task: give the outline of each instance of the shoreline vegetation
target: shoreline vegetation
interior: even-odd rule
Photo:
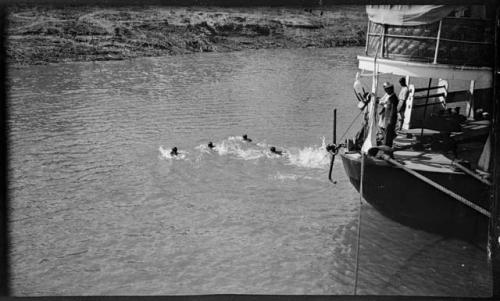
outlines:
[[[186,54],[198,52],[228,52],[249,49],[302,48],[313,47],[322,48],[344,46],[364,46],[366,38],[366,14],[363,6],[334,6],[310,8],[298,7],[176,7],[152,6],[104,7],[91,6],[85,7],[51,7],[47,6],[27,7],[9,7],[8,17],[7,58],[8,64],[25,65],[78,61],[120,60],[139,57]]]

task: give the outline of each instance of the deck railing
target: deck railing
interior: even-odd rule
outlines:
[[[369,21],[365,53],[369,56],[374,56],[378,52],[383,58],[439,64],[450,64],[464,66],[491,66],[493,57],[493,29],[491,20],[464,18],[451,18],[447,17],[438,22],[417,26],[397,26],[375,23]]]

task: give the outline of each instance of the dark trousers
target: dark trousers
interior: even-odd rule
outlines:
[[[398,117],[397,126],[398,130],[401,130],[404,122],[404,112],[400,112],[399,114],[398,112]]]
[[[394,123],[390,123],[385,131],[384,135],[383,144],[384,145],[391,147],[392,147],[394,138],[396,137],[395,125],[395,121]]]

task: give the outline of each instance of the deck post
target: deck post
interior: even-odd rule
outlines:
[[[437,64],[437,61],[439,49],[440,40],[442,24],[442,18],[439,22],[437,37],[436,41],[435,52],[434,57],[433,64]]]
[[[381,42],[381,58],[385,58],[386,56],[384,55],[385,49],[386,34],[387,30],[387,24],[384,24],[383,26],[383,30]]]
[[[370,33],[371,29],[370,24],[370,20],[368,20],[367,31],[366,35],[365,50],[365,55],[368,55],[368,48]]]
[[[429,99],[430,91],[432,84],[432,78],[429,78],[428,88],[426,98],[422,120],[421,131],[420,137],[422,138],[423,136],[425,121],[427,109]]]
[[[468,113],[467,114],[467,118],[470,120],[474,120],[475,116],[474,107],[474,95],[475,81],[473,80],[472,79],[470,83],[469,94],[469,99],[467,103],[467,109]]]

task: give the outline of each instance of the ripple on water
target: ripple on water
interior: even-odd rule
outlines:
[[[202,294],[225,293],[258,294],[349,294],[353,292],[359,198],[337,160],[333,168],[334,186],[326,179],[330,160],[324,146],[331,134],[331,108],[337,107],[339,114],[338,130],[341,134],[357,113],[352,100],[352,81],[357,70],[356,55],[362,48],[337,48],[333,49],[269,50],[220,54],[216,53],[141,59],[131,61],[59,64],[12,70],[10,113],[10,179],[12,234],[12,286],[14,295],[163,294]],[[369,294],[412,294],[482,296],[489,294],[490,279],[483,253],[460,243],[401,227],[372,212],[367,204],[363,207],[358,292]],[[172,157],[168,151],[176,145],[182,156]],[[283,156],[271,154],[271,145],[285,152]],[[253,139],[252,143],[243,142],[240,136],[246,133]],[[216,145],[214,151],[205,147],[210,140]]]

